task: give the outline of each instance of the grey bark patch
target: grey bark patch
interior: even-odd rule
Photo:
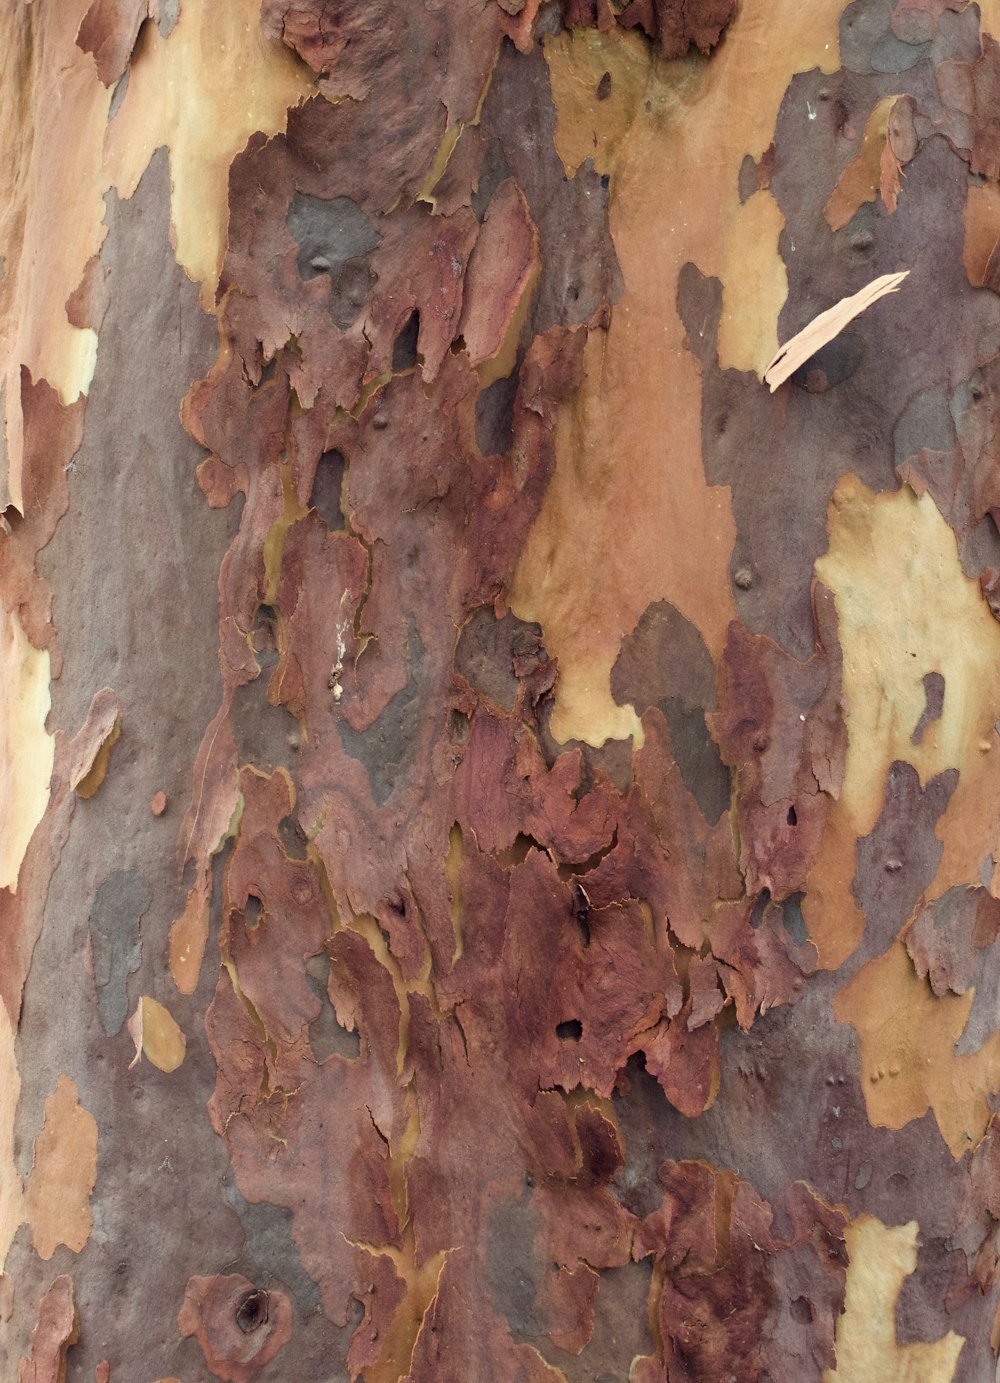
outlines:
[[[493,133],[472,205],[480,216],[491,192],[507,176],[514,175],[526,198],[538,233],[541,270],[523,341],[556,324],[571,325],[588,321],[602,304],[618,301],[624,285],[609,225],[608,212],[610,188],[588,159],[567,179],[555,146],[555,112],[547,64],[539,43],[527,54],[519,54],[509,42],[503,43],[482,115],[482,128]]]
[[[99,1011],[106,1034],[110,1037],[121,1031],[128,1009],[127,980],[139,968],[141,961],[140,922],[152,902],[152,893],[143,876],[136,870],[114,871],[100,886],[91,909],[89,924]]]
[[[176,25],[179,17],[181,0],[159,0],[159,10],[157,23],[160,36],[164,39],[168,38]]]
[[[417,347],[420,324],[419,312],[414,310],[394,340],[391,366],[392,371],[396,373],[415,368],[419,362]]]
[[[314,479],[308,506],[315,508],[320,517],[331,531],[344,529],[345,521],[341,501],[346,460],[339,450],[329,450],[321,455]]]
[[[516,369],[511,375],[498,379],[478,393],[476,400],[476,444],[483,456],[508,453],[513,443],[513,419],[518,383],[518,373]]]
[[[294,771],[299,731],[297,719],[283,706],[270,704],[267,694],[270,670],[277,664],[276,654],[257,654],[262,671],[260,676],[236,689],[233,699],[231,722],[239,763],[253,764],[260,770],[271,774],[278,766]]]
[[[746,154],[743,159],[740,167],[738,183],[740,201],[743,205],[757,190],[757,164],[752,155]]]
[[[320,1015],[309,1025],[308,1032],[310,1047],[317,1062],[322,1062],[334,1054],[353,1060],[360,1056],[360,1034],[355,1030],[348,1030],[338,1022],[327,988],[330,968],[330,958],[325,952],[312,957],[307,964],[306,975],[310,987],[323,1004]]]
[[[928,725],[940,719],[943,709],[945,690],[945,679],[939,672],[929,672],[922,678],[925,695],[925,705],[918,722],[911,736],[911,743],[918,746]]]
[[[677,298],[677,310],[685,329],[688,347],[705,369],[716,364],[716,342],[722,311],[722,282],[717,278],[706,276],[690,261],[682,266],[678,279]],[[729,420],[723,409],[713,419],[714,427],[724,429]]]
[[[486,1245],[486,1277],[495,1310],[506,1317],[515,1340],[529,1341],[544,1333],[547,1324],[535,1306],[538,1279],[543,1268],[536,1247],[539,1230],[539,1217],[531,1202],[531,1194],[529,1189],[521,1202],[496,1203],[491,1206]]]
[[[117,114],[124,100],[128,87],[131,68],[126,68],[125,72],[115,85],[109,105],[107,118],[109,123]]]
[[[863,342],[855,332],[846,331],[814,353],[790,378],[793,385],[815,392],[828,392],[847,380],[860,368],[864,355]]]
[[[382,239],[369,218],[349,197],[327,199],[296,193],[287,215],[288,228],[299,247],[297,265],[300,276],[307,280],[324,273],[329,274],[331,285],[330,310],[335,324],[344,330],[355,321],[368,296],[372,280],[370,258]]]
[[[675,757],[687,790],[694,796],[705,819],[714,825],[729,805],[731,794],[730,776],[708,731],[705,713],[716,708],[715,666],[698,630],[666,601],[648,606],[632,634],[626,636],[611,676],[611,691],[619,705],[631,704],[640,716],[653,705],[661,709],[670,729]]]
[[[513,712],[518,692],[518,680],[514,666],[515,657],[545,661],[547,656],[541,642],[540,625],[521,621],[508,610],[503,619],[497,620],[490,605],[476,611],[463,627],[456,649],[454,663],[455,671],[475,689],[487,697],[509,714]]]
[[[939,388],[920,393],[910,400],[897,422],[893,434],[895,460],[897,466],[924,449],[932,451],[950,452],[954,444],[956,431],[949,401],[944,390]]]
[[[231,1168],[224,1178],[224,1196],[238,1217],[245,1233],[245,1252],[258,1272],[253,1276],[275,1277],[292,1293],[301,1315],[306,1316],[321,1309],[321,1293],[318,1285],[302,1266],[300,1256],[292,1234],[293,1216],[287,1208],[266,1202],[252,1203],[245,1199],[236,1185]]]
[[[889,768],[881,813],[870,834],[858,840],[856,851],[856,870],[852,886],[853,893],[866,918],[865,938],[844,971],[855,971],[863,961],[883,953],[892,942],[936,872],[944,846],[935,831],[958,782],[958,771],[953,769],[938,774],[922,789],[917,771],[908,763],[896,760]]]
[[[106,198],[108,233],[100,253],[111,286],[68,511],[38,559],[38,571],[54,586],[53,621],[64,660],[62,675],[52,685],[48,729],[73,735],[86,716],[95,687],[115,686],[129,731],[116,750],[114,769],[91,802],[77,801],[64,847],[48,885],[43,924],[26,984],[17,1055],[23,1082],[17,1125],[29,1153],[54,1070],[71,1076],[100,1129],[99,1172],[92,1203],[96,1231],[78,1256],[62,1249],[64,1269],[16,1249],[7,1264],[18,1285],[17,1320],[10,1332],[11,1353],[31,1340],[31,1304],[59,1269],[73,1272],[82,1334],[70,1356],[70,1378],[92,1380],[99,1361],[109,1360],[112,1379],[203,1378],[204,1361],[196,1340],[179,1341],[175,1317],[195,1258],[209,1274],[239,1255],[243,1232],[221,1189],[227,1154],[210,1123],[207,1104],[216,1076],[202,1021],[218,970],[218,949],[209,944],[199,992],[189,998],[173,990],[165,965],[168,929],[187,899],[175,852],[178,818],[192,795],[192,770],[199,743],[223,696],[218,661],[218,576],[240,509],[211,510],[197,485],[196,468],[205,453],[180,426],[179,402],[216,359],[219,326],[200,309],[198,288],[175,261],[169,239],[170,184],[167,149],[156,152],[131,199]],[[129,1072],[132,1045],[124,1031],[109,1039],[84,957],[90,901],[114,868],[142,875],[153,897],[141,921],[142,958],[131,987],[163,1000],[188,1037],[184,1063],[169,1076],[146,1062]],[[179,814],[153,818],[149,799],[162,788]],[[309,1377],[293,1357],[285,1377]]]
[[[873,71],[873,54],[886,37],[894,37],[890,25],[896,0],[856,0],[844,10],[840,23],[840,54],[842,67],[854,73],[869,73]]]
[[[415,628],[411,626],[409,638],[410,671],[407,684],[394,695],[371,726],[359,732],[342,720],[337,726],[345,753],[363,764],[368,775],[374,802],[379,806],[384,805],[391,795],[398,780],[407,776],[417,750],[419,729],[422,720],[425,692],[423,670],[427,661],[420,638]]]
[[[794,941],[800,945],[805,944],[809,939],[808,932],[802,908],[803,893],[795,893],[786,898],[781,906],[782,914],[782,922],[786,930]]]
[[[915,44],[907,44],[891,32],[882,36],[873,46],[870,56],[870,63],[872,70],[879,73],[897,74],[908,70],[927,57],[930,52],[931,43]]]

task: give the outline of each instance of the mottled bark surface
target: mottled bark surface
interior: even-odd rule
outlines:
[[[806,1383],[992,1383],[1000,1334],[1000,536],[1000,6],[986,0],[272,0],[7,0],[0,8],[0,337],[4,345],[0,587],[0,1375],[20,1383],[333,1383]],[[879,276],[909,270],[898,290],[852,320],[773,393],[761,379],[780,343]]]

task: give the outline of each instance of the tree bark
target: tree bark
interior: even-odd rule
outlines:
[[[986,0],[240,0],[7,0],[0,9],[0,335],[4,344],[0,585],[0,1301],[2,1377],[22,1382],[609,1383],[988,1383],[996,1372],[1000,1203],[1000,489],[996,435],[1000,406],[1000,8]],[[880,276],[907,275],[857,316],[823,318],[790,379],[766,372],[781,343]]]

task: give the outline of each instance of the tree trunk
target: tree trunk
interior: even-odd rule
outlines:
[[[3,1380],[198,1383],[612,1383],[984,1383],[995,1378],[1000,1204],[1000,453],[1000,50],[995,0],[197,0],[5,0],[0,9],[0,331],[4,345],[0,587],[0,1306]],[[820,313],[884,275],[908,275],[858,316],[822,320],[782,378],[771,357]]]

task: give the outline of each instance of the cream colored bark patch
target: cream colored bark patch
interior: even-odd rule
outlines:
[[[128,1022],[128,1029],[135,1046],[135,1056],[130,1065],[130,1069],[135,1066],[143,1055],[160,1070],[170,1074],[183,1063],[186,1047],[186,1037],[169,1011],[155,1000],[143,995],[139,1000],[135,1012]]]
[[[98,1134],[96,1122],[91,1114],[79,1104],[77,1087],[70,1078],[60,1074],[54,1091],[45,1102],[43,1127],[35,1141],[32,1170],[28,1181],[26,1199],[34,1249],[42,1259],[49,1260],[59,1245],[65,1245],[75,1252],[80,1252],[89,1238],[92,1227],[90,1198],[96,1179]]]
[[[874,494],[852,476],[839,483],[829,510],[829,552],[815,563],[817,576],[833,591],[838,612],[843,661],[843,689],[849,741],[842,793],[832,807],[823,845],[804,903],[805,916],[824,965],[837,966],[857,945],[863,924],[849,889],[854,870],[854,840],[871,832],[881,810],[888,766],[895,759],[911,762],[924,782],[946,769],[958,768],[959,782],[937,831],[945,847],[931,897],[958,883],[976,884],[987,856],[1000,857],[997,844],[1000,815],[1000,747],[994,727],[1000,715],[1000,629],[975,582],[963,574],[954,535],[927,492],[920,498],[907,486],[894,493]],[[945,678],[942,716],[927,726],[917,746],[910,740],[925,707],[924,676],[934,671]]]
[[[44,728],[50,705],[49,653],[32,648],[15,613],[0,614],[0,886],[16,891],[20,867],[32,833],[46,810],[54,758],[54,740]]]
[[[825,1383],[951,1383],[964,1339],[951,1331],[938,1341],[901,1345],[896,1342],[896,1304],[905,1279],[916,1270],[918,1222],[889,1227],[869,1215],[861,1215],[845,1229],[849,1255],[844,1312],[839,1319],[836,1336],[836,1369],[824,1371]]]
[[[578,29],[546,37],[544,49],[557,113],[556,146],[569,176],[587,159],[611,176],[609,220],[625,286],[606,331],[591,334],[582,387],[564,406],[556,427],[556,470],[521,558],[511,594],[516,615],[542,624],[547,648],[560,662],[552,731],[560,741],[576,737],[595,745],[637,732],[635,712],[613,701],[609,676],[623,639],[652,600],[668,599],[696,626],[717,659],[735,610],[728,576],[735,531],[728,488],[706,484],[701,455],[701,377],[677,311],[678,278],[686,262],[723,279],[722,365],[762,371],[777,345],[777,320],[787,289],[776,242],[783,221],[769,193],[739,202],[739,170],[747,153],[759,160],[773,139],[777,111],[793,74],[815,68],[836,71],[841,0],[825,0],[806,6],[791,0],[745,0],[712,58],[667,62],[636,34]],[[744,247],[740,234],[758,237]]]
[[[6,6],[3,44],[0,48],[0,252],[5,268],[0,280],[0,353],[4,358],[5,419],[11,502],[23,512],[21,473],[23,437],[20,370],[26,364],[35,382],[45,377],[66,405],[88,390],[96,361],[97,337],[91,329],[71,326],[65,303],[80,283],[88,260],[99,248],[104,236],[102,145],[111,95],[99,81],[93,59],[76,47],[75,37],[90,0],[60,0],[59,4]]]
[[[168,146],[171,172],[171,209],[178,261],[203,288],[202,303],[210,311],[225,249],[228,220],[228,176],[230,164],[256,130],[270,135],[285,128],[287,109],[312,92],[312,76],[284,43],[263,37],[259,22],[259,6],[248,6],[244,0],[183,0],[178,21],[166,40],[152,23],[145,26],[132,62],[127,93],[107,132],[107,171],[121,195],[131,197],[155,149]]]
[[[770,191],[762,190],[753,194],[734,214],[724,245],[721,272],[724,290],[718,340],[718,356],[724,366],[749,372],[759,368],[761,360],[772,358],[778,348],[777,315],[787,296],[787,270],[777,250],[779,236],[784,226],[784,218]]]

